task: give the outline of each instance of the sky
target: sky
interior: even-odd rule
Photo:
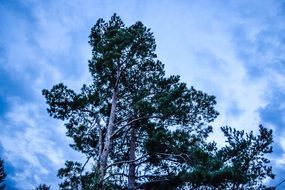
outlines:
[[[209,140],[216,140],[221,146],[224,142],[220,130],[221,126],[227,125],[241,130],[257,132],[259,124],[272,129],[274,133],[273,153],[270,157],[276,179],[269,182],[276,185],[285,177],[285,131],[283,127],[285,123],[285,2],[280,0],[253,0],[249,1],[241,0],[218,1],[206,0],[163,0],[154,1],[124,0],[119,1],[103,0],[71,0],[67,1],[59,0],[40,1],[36,0],[0,0],[0,157],[5,160],[5,167],[8,174],[6,185],[8,190],[29,190],[41,183],[50,184],[52,190],[57,189],[57,185],[60,181],[56,176],[57,170],[64,165],[65,160],[84,160],[83,156],[73,151],[69,146],[72,141],[65,136],[66,131],[61,121],[50,118],[46,110],[47,106],[41,93],[41,89],[49,89],[55,84],[62,82],[71,88],[77,90],[85,83],[90,83],[91,78],[88,72],[88,61],[91,57],[91,50],[88,44],[88,37],[91,28],[100,17],[107,20],[116,12],[128,26],[138,21],[142,21],[154,34],[156,41],[158,59],[164,63],[167,75],[180,75],[183,82],[207,93],[216,96],[217,102],[216,108],[221,114],[213,124],[214,131]],[[279,188],[285,188],[285,184]]]

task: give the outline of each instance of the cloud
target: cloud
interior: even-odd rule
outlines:
[[[33,104],[22,104],[15,100],[11,100],[11,108],[5,115],[3,119],[1,119],[1,132],[0,137],[4,152],[3,155],[6,160],[15,168],[15,175],[9,176],[15,183],[17,180],[17,185],[22,188],[31,188],[36,184],[42,183],[44,182],[54,184],[53,180],[58,181],[55,177],[57,169],[64,165],[65,159],[70,158],[81,158],[72,154],[71,154],[67,146],[68,141],[65,137],[63,131],[57,128],[63,128],[62,124],[57,122],[51,122],[43,113],[43,107]],[[42,181],[45,176],[51,176],[47,181]],[[57,146],[61,143],[61,147]]]
[[[95,1],[91,0],[83,1],[42,1],[28,0],[24,2],[11,0],[0,3],[1,18],[0,22],[3,27],[0,31],[1,42],[0,47],[0,137],[3,148],[2,153],[9,164],[10,176],[9,181],[17,180],[18,189],[27,189],[40,182],[56,184],[56,170],[63,165],[63,160],[80,158],[67,146],[69,142],[65,137],[65,131],[62,123],[49,118],[45,110],[45,103],[40,91],[44,88],[50,89],[52,85],[63,82],[73,89],[78,90],[82,84],[91,82],[88,72],[87,61],[91,56],[88,40],[89,30],[98,18],[102,17],[107,20],[116,11],[129,26],[139,19],[153,31],[157,42],[157,51],[158,57],[166,66],[166,74],[179,74],[184,82],[217,97],[217,109],[221,114],[214,124],[216,131],[211,138],[220,141],[222,135],[219,131],[220,126],[227,125],[248,131],[252,130],[256,131],[260,122],[274,129],[276,142],[274,146],[276,151],[273,157],[276,170],[280,171],[278,165],[284,163],[284,133],[282,127],[284,123],[284,109],[285,101],[283,92],[285,88],[284,61],[284,5],[277,1],[268,1],[261,3],[257,1],[230,1],[226,2],[208,1],[181,1],[177,2],[171,1]]]
[[[229,125],[238,129],[251,130],[257,130],[261,120],[258,111],[267,104],[263,93],[267,86],[267,79],[261,78],[253,80],[247,71],[249,66],[248,61],[239,56],[240,49],[247,48],[248,44],[254,43],[256,36],[268,25],[264,25],[267,21],[264,17],[260,18],[260,14],[266,9],[268,9],[267,5],[260,6],[255,3],[251,6],[246,6],[246,4],[226,3],[221,4],[208,1],[201,3],[188,3],[184,2],[174,3],[168,1],[159,12],[153,13],[157,6],[151,4],[152,8],[147,9],[148,13],[146,17],[147,23],[151,23],[151,27],[157,35],[158,47],[158,56],[166,65],[166,69],[168,73],[181,75],[182,80],[191,85],[217,97],[217,108],[221,114],[215,124],[217,131],[220,125]],[[215,139],[220,139],[220,135],[214,134],[218,137]]]
[[[0,76],[1,86],[0,100],[1,104],[1,117],[0,122],[1,128],[1,132],[0,136],[2,149],[1,157],[4,157],[8,170],[7,187],[14,189],[30,189],[34,188],[36,184],[43,183],[52,184],[54,189],[57,187],[58,180],[56,176],[57,170],[64,165],[64,161],[68,159],[77,159],[81,160],[82,158],[74,153],[68,145],[71,141],[66,139],[63,124],[50,119],[45,111],[46,106],[41,95],[42,88],[50,88],[52,84],[64,81],[69,84],[76,83],[73,81],[90,80],[83,72],[87,73],[87,69],[68,69],[70,70],[63,69],[66,65],[58,64],[58,60],[69,54],[73,55],[72,50],[77,52],[77,59],[72,60],[74,56],[69,57],[66,62],[62,61],[62,63],[72,62],[81,59],[87,63],[85,55],[89,49],[83,48],[78,44],[78,49],[73,49],[68,45],[68,41],[71,37],[70,33],[70,28],[59,26],[58,22],[52,23],[44,23],[43,18],[39,19],[26,9],[30,8],[34,10],[35,6],[26,7],[22,4],[15,4],[13,3],[0,6],[2,15],[1,24],[9,23],[5,29],[7,32],[4,37],[2,33],[0,35],[3,40],[1,44],[1,58],[0,70],[2,75]],[[79,74],[82,70],[83,75],[73,78],[71,73]],[[47,27],[45,32],[39,32],[43,24]],[[62,44],[58,50],[57,54],[54,53],[59,45]],[[48,46],[48,39],[52,42]],[[78,62],[78,68],[81,62]],[[53,31],[56,33],[49,33]]]

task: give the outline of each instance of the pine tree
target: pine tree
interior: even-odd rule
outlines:
[[[272,172],[272,167],[268,165],[269,161],[265,156],[265,154],[270,154],[272,151],[271,143],[273,143],[272,130],[267,129],[260,125],[258,134],[254,136],[253,132],[247,133],[228,127],[221,127],[227,139],[227,145],[219,149],[217,148],[215,143],[207,143],[203,146],[195,147],[192,144],[185,149],[179,147],[177,150],[181,159],[177,159],[177,162],[186,163],[180,171],[175,173],[166,180],[161,180],[156,176],[158,180],[154,180],[144,184],[143,189],[179,189],[216,190],[220,189],[227,190],[239,190],[256,189],[265,190],[274,189],[274,187],[267,187],[264,183],[264,179],[269,178],[274,178],[274,174]],[[167,144],[164,140],[162,144]],[[180,141],[183,137],[179,137]],[[175,139],[172,141],[176,141],[179,139]],[[183,141],[190,141],[186,139]],[[160,179],[163,179],[161,175]]]
[[[5,182],[6,175],[4,167],[4,162],[1,158],[0,161],[0,190],[4,190],[5,186],[4,180]]]
[[[38,188],[37,186],[35,190],[50,190],[50,186],[49,186],[45,184],[42,184],[38,186]]]
[[[229,178],[228,172],[229,164],[235,166],[230,168],[232,172],[238,166],[234,160],[240,160],[243,164],[242,157],[235,158],[231,151],[245,152],[248,147],[232,150],[229,145],[219,151],[214,143],[209,143],[205,141],[212,129],[210,123],[218,116],[218,112],[213,108],[216,103],[215,97],[189,87],[184,83],[180,82],[179,76],[165,76],[164,66],[156,57],[155,50],[156,46],[153,34],[140,21],[127,28],[120,18],[114,14],[108,23],[100,18],[91,30],[89,43],[92,48],[92,57],[89,61],[89,70],[93,79],[93,83],[89,85],[83,85],[80,92],[75,92],[61,83],[53,86],[51,90],[42,90],[49,106],[48,111],[51,116],[65,121],[68,136],[75,142],[70,146],[86,156],[86,162],[82,164],[77,162],[67,161],[64,168],[59,171],[58,176],[65,181],[59,185],[61,189],[169,189],[189,187],[194,188],[208,188],[231,187],[233,177]],[[262,164],[258,170],[249,169],[250,180],[241,181],[243,185],[259,181],[267,176],[271,176],[271,168],[266,166],[267,162],[262,156],[271,151],[264,151],[271,145],[269,134],[264,148],[247,156],[260,155]],[[252,135],[245,138],[241,134],[240,141],[250,138],[249,143],[260,143],[264,138],[257,138]],[[225,135],[230,139],[233,130],[229,128],[222,128]],[[89,161],[95,163],[90,171],[86,172],[85,168]],[[248,161],[249,165],[258,161],[259,157],[255,157],[255,162]],[[261,171],[262,175],[252,175]],[[215,184],[215,179],[222,179]],[[263,172],[264,168],[269,172]]]

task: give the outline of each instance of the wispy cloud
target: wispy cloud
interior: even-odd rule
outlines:
[[[62,123],[49,118],[45,110],[45,104],[41,93],[41,89],[50,87],[54,84],[62,82],[75,89],[79,89],[82,84],[91,81],[88,73],[87,62],[91,55],[87,42],[90,28],[100,16],[107,20],[114,12],[118,13],[128,25],[140,20],[153,31],[157,41],[157,51],[158,57],[166,66],[167,74],[179,74],[184,82],[208,93],[217,96],[217,108],[221,114],[214,125],[216,130],[213,139],[220,139],[219,126],[228,125],[248,131],[257,130],[258,124],[263,123],[275,130],[275,153],[273,157],[277,173],[285,164],[285,131],[281,128],[284,124],[285,87],[284,62],[284,5],[279,1],[265,1],[261,3],[257,1],[190,1],[162,1],[90,1],[36,1],[32,0],[20,1],[13,0],[0,2],[0,9],[1,13],[0,22],[2,27],[0,31],[0,126],[0,141],[3,149],[1,153],[7,161],[10,173],[9,184],[15,183],[18,189],[31,189],[36,184],[43,182],[54,184],[52,189],[56,189],[56,170],[63,165],[64,160],[79,158],[68,146],[69,142],[64,135],[65,131]]]
[[[64,134],[63,130],[58,129],[63,127],[61,123],[53,122],[47,120],[42,111],[43,107],[33,104],[25,103],[27,104],[22,104],[15,100],[11,100],[10,105],[10,110],[7,111],[0,121],[1,129],[0,139],[4,151],[3,156],[14,168],[15,175],[11,177],[19,188],[30,188],[34,187],[34,184],[38,184],[43,182],[42,180],[44,176],[48,176],[52,177],[45,182],[53,182],[55,180],[56,170],[62,166],[66,157],[72,157],[72,155],[66,155],[67,145],[68,141],[64,138],[62,138]],[[62,143],[61,147],[57,146]],[[72,158],[75,158],[74,153]]]

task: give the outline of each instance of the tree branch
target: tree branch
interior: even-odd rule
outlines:
[[[164,156],[174,157],[178,157],[184,160],[185,161],[187,160],[185,159],[191,160],[189,156],[190,155],[184,154],[186,153],[176,154],[162,153],[156,153],[156,154]],[[176,160],[172,160],[170,161],[174,161]],[[186,157],[188,158],[185,158]]]
[[[82,172],[83,172],[85,167],[91,158],[93,156],[89,156],[86,161],[82,167],[80,172],[80,176],[82,176]]]
[[[124,125],[120,127],[120,128],[113,132],[112,137],[113,137],[118,134],[121,130],[123,130],[124,127],[128,126],[133,123],[140,120],[145,119],[152,119],[159,118],[168,117],[166,116],[145,116],[141,117],[134,119],[130,121]],[[118,122],[113,125],[115,126],[125,121],[127,121],[130,119],[125,119],[123,120]]]
[[[277,188],[277,187],[281,185],[281,184],[285,182],[285,179],[283,180],[276,185],[275,188],[276,190]]]
[[[131,163],[136,162],[148,156],[146,153],[145,155],[141,156],[141,157],[134,160],[121,161],[115,162],[111,164],[106,167],[106,170],[111,167],[115,165],[122,164]]]
[[[163,179],[155,180],[147,182],[141,184],[136,187],[135,186],[135,190],[140,188],[148,184],[160,182],[165,181],[169,181],[169,179],[167,178]]]

